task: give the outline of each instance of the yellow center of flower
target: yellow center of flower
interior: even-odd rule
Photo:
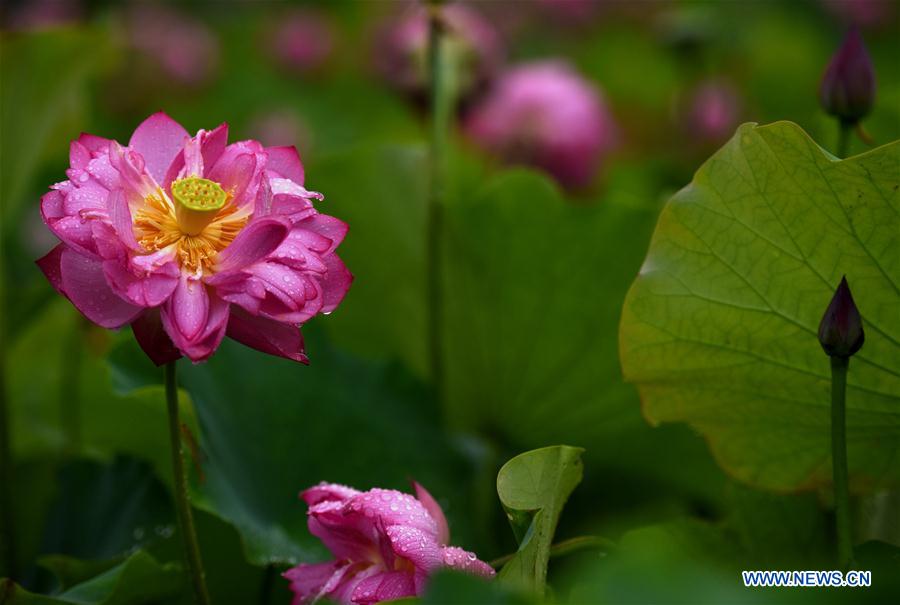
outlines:
[[[173,182],[170,188],[174,201],[160,188],[143,199],[143,203],[132,210],[135,235],[140,245],[150,254],[170,247],[182,268],[196,275],[212,272],[218,253],[230,244],[248,221],[252,209],[240,209],[233,203],[233,192],[227,191],[217,182],[198,177],[188,177]]]

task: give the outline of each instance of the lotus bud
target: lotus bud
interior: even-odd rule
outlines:
[[[846,124],[854,124],[870,112],[874,101],[876,85],[872,63],[863,43],[862,37],[857,29],[853,28],[847,34],[841,46],[832,58],[824,74],[820,87],[820,102],[827,113],[836,117]]]
[[[845,277],[843,277],[820,323],[818,333],[819,341],[823,349],[829,356],[834,357],[848,358],[856,353],[864,343],[864,333],[861,316],[853,298]]]

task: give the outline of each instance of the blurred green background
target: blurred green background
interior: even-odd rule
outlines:
[[[266,144],[297,144],[306,168],[306,186],[326,195],[319,207],[352,227],[339,253],[357,279],[340,309],[305,326],[310,367],[271,358],[227,340],[207,364],[179,363],[185,408],[197,442],[193,491],[211,591],[219,603],[287,603],[290,596],[278,573],[292,562],[324,559],[328,553],[308,532],[299,491],[319,481],[407,489],[409,477],[425,485],[446,509],[454,541],[491,561],[516,547],[493,485],[499,465],[523,450],[560,443],[584,447],[585,477],[564,511],[557,538],[591,533],[621,541],[619,554],[582,553],[552,561],[550,579],[558,602],[768,602],[786,595],[743,590],[735,569],[828,568],[831,521],[821,493],[771,495],[737,484],[717,467],[701,437],[682,424],[652,427],[643,420],[635,388],[622,382],[616,335],[623,298],[641,263],[661,205],[742,122],[795,121],[826,149],[834,147],[837,127],[818,107],[817,90],[822,71],[853,18],[859,21],[875,65],[879,97],[864,127],[881,144],[900,137],[900,7],[894,2],[863,2],[876,16],[829,1],[599,2],[575,20],[544,2],[469,2],[502,33],[508,65],[545,57],[563,58],[603,90],[621,135],[588,189],[569,195],[541,171],[504,167],[457,133],[453,146],[444,264],[446,385],[439,398],[431,387],[426,354],[425,260],[426,116],[421,103],[390,87],[373,67],[380,25],[411,9],[402,2],[7,2],[3,4],[0,170],[3,371],[10,426],[14,503],[16,568],[2,571],[33,592],[48,592],[92,576],[140,549],[156,558],[143,571],[177,594],[181,579],[166,563],[177,559],[161,374],[139,351],[128,330],[112,334],[89,324],[50,287],[33,262],[55,243],[40,221],[39,199],[49,185],[64,179],[69,142],[84,131],[123,141],[148,114],[162,109],[192,131],[229,122],[232,140],[256,137]],[[686,118],[694,91],[706,81],[723,82],[734,95],[729,132],[704,138],[691,131]],[[326,51],[311,65],[286,64],[272,44],[279,24],[299,14],[327,33]],[[872,537],[896,542],[900,535],[896,517]],[[854,153],[867,148],[854,138]]]

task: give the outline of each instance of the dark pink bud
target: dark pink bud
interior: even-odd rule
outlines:
[[[869,113],[874,102],[876,85],[873,67],[858,30],[853,27],[847,34],[841,46],[832,58],[825,72],[820,87],[820,101],[826,112],[847,123],[855,123]]]
[[[843,277],[820,323],[818,335],[821,346],[829,356],[836,357],[848,358],[856,353],[864,343],[864,332],[859,311],[854,301],[845,277]]]

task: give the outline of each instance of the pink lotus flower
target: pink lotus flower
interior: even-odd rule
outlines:
[[[685,124],[691,136],[700,140],[715,143],[719,143],[732,135],[739,119],[740,109],[740,101],[737,92],[728,84],[712,80],[701,83],[691,94],[688,105]]]
[[[522,163],[542,167],[566,187],[577,188],[590,184],[602,156],[615,145],[617,129],[600,90],[584,79],[567,64],[559,61],[545,61],[523,65],[512,69],[502,76],[484,101],[473,109],[466,122],[466,129],[470,137],[480,146],[512,163]]]
[[[333,27],[323,14],[309,9],[297,9],[279,18],[277,23],[268,34],[266,44],[271,55],[284,67],[300,73],[313,71],[323,66],[330,56],[334,47],[334,38]]]
[[[330,313],[343,298],[353,278],[335,253],[348,228],[342,221],[317,212],[311,203],[324,197],[303,187],[304,169],[293,147],[264,147],[252,139],[227,145],[227,124],[191,137],[180,124],[159,112],[138,125],[126,148],[114,141],[83,133],[71,146],[68,179],[51,187],[40,203],[44,221],[62,243],[37,262],[54,287],[93,322],[110,329],[130,324],[140,345],[157,365],[185,355],[195,362],[209,358],[225,335],[261,351],[306,363],[299,326],[318,313]]]
[[[161,4],[140,2],[129,8],[126,18],[127,29],[131,45],[157,65],[167,77],[187,86],[200,86],[212,78],[218,68],[220,51],[218,40],[212,30],[201,21]]]
[[[293,605],[299,605],[327,598],[340,603],[363,605],[422,594],[429,574],[442,567],[448,567],[485,577],[494,577],[494,570],[471,553],[457,547],[447,546],[449,527],[440,506],[421,485],[414,483],[417,497],[394,490],[378,489],[362,492],[340,485],[323,483],[300,493],[309,506],[308,523],[310,532],[322,540],[335,556],[335,561],[316,564],[301,564],[284,573],[295,595]]]
[[[422,94],[428,89],[427,65],[429,21],[427,7],[418,3],[409,6],[406,13],[397,19],[381,27],[378,33],[374,51],[375,67],[382,77],[395,87],[409,94]],[[448,47],[458,71],[455,75],[459,94],[464,95],[490,79],[499,68],[503,60],[504,50],[500,37],[493,25],[472,8],[458,4],[448,4],[441,9],[449,41]]]

